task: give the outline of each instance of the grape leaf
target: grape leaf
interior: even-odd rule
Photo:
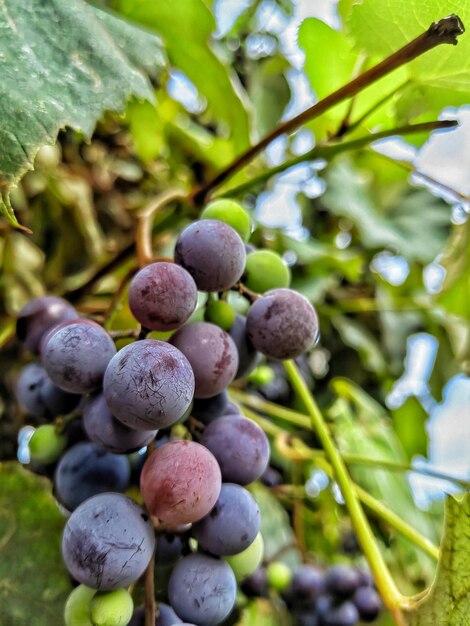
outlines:
[[[4,626],[26,624],[30,626],[63,626],[63,609],[66,597],[71,590],[69,579],[61,559],[60,544],[64,520],[51,494],[50,482],[25,470],[17,463],[0,463],[0,479],[2,486],[0,494],[0,623]]]
[[[2,146],[0,157],[0,211],[13,225],[18,225],[9,201],[9,193],[28,169],[32,169],[35,155],[42,145],[54,143],[60,128],[71,127],[89,137],[97,121],[105,111],[122,111],[130,94],[149,99],[154,98],[149,82],[139,68],[160,68],[164,62],[160,42],[158,38],[110,14],[89,6],[82,0],[51,0],[45,3],[40,0],[6,0],[0,4],[0,57],[2,61],[2,74],[0,106],[0,139]]]
[[[216,28],[215,17],[202,0],[180,0],[176,2],[156,2],[152,0],[115,0],[115,4],[124,15],[153,29],[163,37],[170,61],[184,72],[197,88],[202,96],[206,98],[209,108],[216,119],[225,122],[237,151],[241,151],[249,146],[249,131],[247,111],[229,76],[226,68],[209,46],[209,38]]]
[[[462,499],[448,497],[446,503],[445,526],[441,547],[441,554],[434,583],[431,589],[418,605],[417,609],[411,613],[409,622],[411,626],[428,626],[432,624],[443,626],[467,626],[469,622],[470,604],[470,574],[468,566],[468,560],[470,533],[470,494],[467,493]]]
[[[429,0],[425,3],[420,0],[364,0],[353,5],[347,28],[355,41],[358,48],[372,55],[387,56],[429,28],[431,23],[456,11],[466,27],[470,24],[470,0],[462,0],[458,3],[448,0]],[[470,37],[466,33],[459,38],[458,46],[442,45],[426,53],[407,65],[409,81],[406,87],[401,93],[397,103],[398,121],[402,122],[436,113],[446,106],[455,106],[468,102],[468,93],[470,89]]]

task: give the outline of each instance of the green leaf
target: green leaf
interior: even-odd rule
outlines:
[[[410,616],[410,626],[428,626],[432,624],[443,626],[468,626],[470,610],[470,575],[468,565],[470,526],[470,494],[467,493],[461,500],[449,496],[446,502],[445,525],[444,533],[441,545],[441,554],[434,583],[431,589]]]
[[[328,186],[322,199],[324,204],[332,213],[350,219],[356,227],[361,241],[367,248],[378,249],[386,248],[401,254],[409,260],[417,260],[423,263],[431,262],[440,251],[446,239],[450,225],[450,209],[443,201],[422,190],[409,192],[405,195],[394,200],[393,205],[381,211],[374,198],[374,181],[367,173],[353,168],[350,160],[344,158],[328,168],[326,175]]]
[[[52,0],[46,3],[36,0],[5,0],[0,7],[0,55],[3,61],[2,92],[0,107],[0,136],[2,147],[0,158],[0,186],[4,200],[0,204],[0,211],[13,225],[17,224],[8,202],[8,192],[33,165],[35,155],[43,144],[54,143],[60,129],[70,127],[90,137],[97,121],[106,110],[121,112],[130,94],[152,99],[152,92],[149,83],[138,67],[157,68],[164,64],[159,39],[109,14],[91,7],[81,0]]]
[[[343,316],[335,316],[332,320],[333,324],[339,332],[344,343],[357,351],[365,368],[379,376],[385,374],[387,369],[387,365],[380,346],[372,333],[370,333],[364,325],[357,321]]]
[[[14,624],[28,624],[28,626],[63,626],[63,609],[66,598],[71,589],[68,576],[62,562],[60,544],[64,520],[51,494],[50,482],[29,472],[16,463],[0,463],[0,480],[2,487],[0,491],[0,619],[1,625]]]
[[[248,116],[242,101],[229,76],[228,70],[214,53],[209,45],[210,38],[216,27],[215,19],[212,13],[202,0],[180,0],[176,2],[156,2],[152,0],[116,0],[115,4],[127,17],[155,30],[162,36],[171,62],[183,71],[207,100],[209,108],[218,121],[225,122],[237,151],[241,151],[249,146],[249,133]]]
[[[252,71],[249,75],[249,80],[248,91],[255,109],[255,127],[259,136],[264,136],[276,126],[280,119],[284,110],[288,103],[291,95],[289,85],[283,73],[289,66],[284,58],[278,57],[273,57],[255,64]]]
[[[451,0],[430,0],[424,3],[420,0],[364,0],[353,5],[348,27],[358,48],[372,55],[387,56],[407,43],[428,29],[432,22],[456,12],[467,27],[470,23],[470,2],[466,0],[456,3]],[[400,98],[403,104],[397,104],[401,113],[399,121],[418,117],[426,113],[436,112],[448,105],[458,105],[468,101],[468,92],[470,88],[470,38],[467,34],[460,37],[457,47],[450,45],[441,45],[416,59],[407,66],[409,83]]]
[[[428,439],[426,427],[427,420],[429,416],[415,396],[410,396],[406,400],[400,407],[392,411],[392,416],[394,429],[410,460],[416,455],[426,456],[428,448]]]
[[[284,607],[279,603],[275,603],[269,600],[261,598],[258,598],[249,602],[247,606],[243,609],[241,617],[236,626],[289,626],[292,622]]]

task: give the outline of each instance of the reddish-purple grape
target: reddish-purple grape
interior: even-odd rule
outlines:
[[[247,317],[247,333],[255,348],[270,358],[283,360],[298,357],[311,347],[317,339],[319,330],[317,315],[314,308],[304,296],[290,289],[275,289],[265,293],[263,297],[256,300],[249,309]]]
[[[230,289],[241,277],[245,267],[246,255],[244,244],[237,232],[227,224],[218,220],[204,219],[193,223],[184,229],[178,237],[175,248],[175,261],[189,272],[193,277],[198,288],[203,291],[212,292],[224,291]]]
[[[148,445],[156,436],[158,430],[139,431],[130,428],[115,418],[110,411],[103,394],[99,394],[88,400],[84,408],[83,415],[83,426],[90,440],[104,449],[115,454],[127,454],[138,450]]]
[[[50,296],[44,296],[32,300],[25,305],[21,310],[17,318],[16,331],[18,339],[24,343],[27,349],[36,354],[39,352],[41,339],[45,332],[54,326],[64,321],[74,320],[79,318],[77,311],[66,301],[60,297]]]
[[[205,447],[193,442],[182,440],[175,440],[163,445],[155,450],[145,463],[141,475],[141,492],[148,510],[154,516],[164,523],[172,527],[197,521],[209,513],[217,500],[221,487],[221,476],[219,467],[215,458]]]
[[[106,331],[96,323],[86,320],[67,322],[61,326],[49,336],[42,355],[43,366],[54,383],[62,389],[72,393],[89,393],[101,388],[104,373],[108,364],[116,352],[114,343]]]
[[[260,512],[257,504],[252,495],[244,488],[236,484],[226,483],[222,485],[219,497],[214,507],[207,516],[193,526],[192,531],[199,544],[205,551],[218,556],[228,556],[240,553],[248,547],[254,540],[260,529]]]
[[[124,493],[128,487],[130,480],[130,465],[126,456],[113,454],[105,451],[91,442],[83,442],[75,445],[64,454],[57,465],[54,478],[54,493],[61,504],[70,511],[74,509],[87,499],[95,495],[111,491]]]
[[[183,353],[168,343],[150,339],[135,342],[126,346],[118,352],[109,364],[104,377],[104,395],[110,411],[119,421],[136,430],[149,430],[165,428],[179,420],[190,406],[194,390],[194,376],[189,362]]]
[[[157,331],[169,331],[181,327],[189,318],[197,305],[197,288],[193,278],[184,268],[174,263],[164,262],[156,262],[145,267],[136,274],[129,287],[129,306],[134,316],[145,328]]]
[[[223,481],[246,485],[258,479],[266,469],[269,461],[270,450],[268,440],[263,430],[255,423],[245,417],[232,415],[218,418],[207,426],[199,442],[208,448],[214,455],[220,465]]]
[[[195,389],[194,394],[195,398],[209,398],[222,392],[234,379],[238,366],[238,355],[236,347],[228,333],[217,326],[206,322],[196,322],[184,326],[171,337],[171,343],[186,356],[193,370],[195,379]]]
[[[172,572],[169,583],[168,591],[171,606],[182,619],[192,622],[201,626],[215,626],[223,621],[231,612],[235,602],[236,594],[236,582],[235,577],[229,565],[224,561],[200,554],[191,554],[179,561]]]
[[[113,493],[105,493],[90,498],[84,502],[72,513],[65,526],[62,541],[62,552],[65,564],[71,575],[81,583],[93,589],[111,590],[127,586],[136,581],[144,572],[153,553],[155,542],[153,526],[142,508],[131,499],[121,494]]]
[[[72,394],[65,391],[56,386],[51,380],[42,366],[37,363],[31,363],[24,368],[21,373],[18,380],[16,392],[18,401],[27,409],[29,413],[38,418],[52,418],[57,416],[66,415],[77,407],[82,396],[77,394]]]

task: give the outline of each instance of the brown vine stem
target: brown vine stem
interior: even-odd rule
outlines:
[[[250,161],[263,150],[275,139],[285,133],[290,133],[306,122],[319,116],[334,106],[347,99],[352,97],[379,79],[430,50],[442,44],[457,44],[457,37],[465,31],[463,23],[458,16],[454,14],[432,23],[426,31],[382,61],[359,76],[293,118],[277,127],[260,141],[243,153],[211,180],[191,194],[191,200],[196,205],[202,204],[211,191],[219,186]]]
[[[172,188],[163,192],[157,196],[137,214],[136,244],[139,267],[143,267],[153,260],[152,241],[152,236],[153,216],[171,202],[187,198],[187,194],[182,188]]]
[[[156,607],[154,583],[155,571],[154,573],[155,554],[153,554],[145,572],[145,626],[155,626],[156,614]]]

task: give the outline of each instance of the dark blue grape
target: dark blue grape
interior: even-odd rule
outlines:
[[[296,610],[294,614],[294,626],[319,626],[319,619],[314,610],[310,609],[302,609],[300,610]]]
[[[242,412],[239,406],[233,402],[229,402],[226,407],[222,415],[220,416],[235,415],[242,415]]]
[[[283,483],[283,476],[278,470],[271,466],[268,466],[264,473],[262,475],[260,479],[263,484],[271,488],[279,485]]]
[[[236,231],[226,223],[217,220],[205,219],[191,224],[180,233],[175,246],[175,262],[185,268],[193,277],[199,290],[210,292],[218,292],[230,289],[241,277],[244,269],[246,258],[245,248],[242,240]]]
[[[126,346],[118,352],[109,364],[104,377],[104,394],[111,413],[124,424],[137,430],[147,430],[164,428],[178,421],[190,406],[194,390],[194,376],[190,364],[184,354],[168,343],[150,339],[135,342]]]
[[[114,493],[105,493],[90,498],[81,504],[71,515],[64,529],[62,544],[62,554],[69,573],[78,581],[94,589],[109,590],[125,587],[136,581],[144,572],[153,553],[155,542],[153,527],[147,515],[133,500],[123,495]]]
[[[207,516],[193,526],[192,532],[199,544],[205,551],[218,556],[230,556],[243,551],[253,542],[260,529],[260,512],[257,504],[252,495],[244,488],[235,484],[226,483],[222,485],[219,497],[214,507]]]
[[[260,356],[254,347],[246,331],[246,317],[237,314],[235,320],[229,332],[236,346],[239,358],[239,364],[235,378],[238,379],[247,376],[256,366],[259,360]]]
[[[299,602],[314,602],[324,590],[325,585],[323,572],[319,569],[310,565],[301,565],[294,571],[290,589],[294,601]]]
[[[247,319],[247,333],[255,348],[262,353],[274,359],[291,359],[299,356],[311,347],[317,339],[319,331],[318,320],[315,310],[308,300],[302,295],[290,289],[275,289],[267,292],[253,303],[248,312]]]
[[[175,567],[171,575],[168,588],[170,604],[178,615],[184,620],[190,621],[202,626],[215,626],[223,621],[229,614],[234,606],[236,595],[236,582],[235,577],[229,565],[224,561],[200,554],[192,554],[180,560]]]
[[[130,428],[115,418],[111,413],[107,405],[103,394],[99,394],[93,398],[89,399],[84,408],[83,417],[83,424],[86,432],[91,441],[108,451],[117,454],[122,454],[134,452],[148,445],[155,438],[157,430],[139,431]]]
[[[160,602],[157,607],[157,612],[158,614],[155,620],[155,626],[175,626],[179,624],[182,625],[182,621],[176,614],[172,608],[168,605]],[[127,626],[145,626],[145,607],[139,607],[134,612],[131,620]]]
[[[37,363],[31,363],[23,369],[18,380],[16,393],[18,401],[27,409],[29,413],[38,418],[51,418],[62,415],[66,415],[77,407],[81,399],[81,395],[73,394],[66,392],[55,385],[51,380],[42,366]]]
[[[360,582],[360,578],[356,569],[343,565],[339,564],[331,567],[327,570],[325,577],[325,582],[326,590],[331,594],[343,598],[351,596],[359,586]]]
[[[124,492],[130,484],[130,467],[127,457],[110,453],[90,442],[83,442],[75,445],[64,454],[57,466],[54,479],[54,491],[57,498],[68,510],[72,511],[84,501],[92,496],[109,491]]]
[[[17,318],[16,331],[18,339],[24,343],[27,349],[36,354],[39,352],[41,340],[45,332],[54,326],[64,321],[74,320],[79,318],[77,311],[66,301],[60,297],[50,296],[44,296],[32,300],[25,305],[21,310]]]
[[[222,392],[233,381],[238,365],[238,355],[235,344],[227,332],[212,324],[205,322],[196,322],[187,325],[176,332],[171,338],[171,343],[186,356],[193,370],[195,379],[195,389],[194,394],[195,398],[209,398]]]
[[[365,622],[373,622],[379,615],[382,608],[382,603],[379,595],[371,586],[361,586],[354,594],[352,600],[358,611],[361,620]]]
[[[269,592],[269,587],[267,578],[266,567],[259,567],[254,573],[244,579],[241,583],[241,589],[246,596],[251,597],[267,597]]]
[[[217,419],[207,426],[199,442],[209,449],[215,457],[220,465],[223,481],[246,485],[258,479],[266,469],[269,461],[270,451],[268,440],[263,430],[255,423],[241,416],[225,416]]]
[[[42,357],[43,366],[54,383],[61,388],[72,393],[90,393],[100,388],[107,365],[115,354],[116,350],[114,343],[106,331],[96,323],[86,320],[81,320],[63,324],[49,336],[43,350]]]
[[[352,602],[346,601],[341,604],[336,606],[334,605],[320,617],[320,622],[321,626],[355,626],[359,620],[359,615],[355,606]]]
[[[189,318],[197,305],[197,287],[191,275],[182,267],[173,263],[163,262],[156,262],[145,267],[136,274],[129,287],[129,306],[134,316],[145,328],[158,331],[168,331],[181,327]]]
[[[228,394],[225,390],[220,393],[209,398],[205,398],[195,399],[193,405],[191,413],[196,419],[204,424],[208,424],[214,420],[222,416],[228,405]]]
[[[155,556],[155,567],[172,567],[183,555],[183,544],[180,537],[171,533],[166,533],[158,535]]]

